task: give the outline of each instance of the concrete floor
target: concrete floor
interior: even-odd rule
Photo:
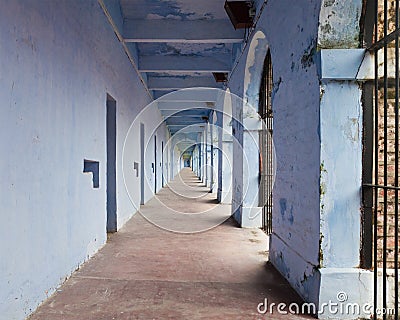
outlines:
[[[268,238],[262,231],[238,228],[232,218],[206,232],[183,234],[166,231],[148,222],[140,214],[136,214],[119,232],[110,236],[107,245],[81,268],[72,275],[70,279],[31,316],[30,320],[48,320],[91,319],[95,320],[128,319],[304,319],[311,316],[289,315],[281,315],[275,310],[274,314],[260,315],[257,311],[257,305],[267,297],[269,303],[283,303],[302,302],[281,277],[267,262]],[[225,213],[230,208],[217,209],[215,194],[211,194],[187,168],[171,185],[173,190],[166,188],[160,191],[158,199],[154,199],[140,209],[144,215],[159,218],[158,222],[169,219],[160,217],[166,206],[186,214],[196,212],[218,210]]]

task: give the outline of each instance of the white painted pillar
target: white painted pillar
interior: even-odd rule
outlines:
[[[221,125],[219,122],[223,123],[217,118],[222,117],[222,113],[218,115],[215,111],[213,117],[213,124],[212,128],[213,136],[212,141],[213,151],[212,155],[213,161],[213,183],[212,185],[211,192],[216,193],[218,192],[219,186],[219,179],[218,172],[220,157],[219,159],[220,149],[219,150],[220,146],[219,142],[220,140],[219,132],[222,131]]]
[[[174,149],[175,147],[173,137],[171,140],[170,147],[169,152],[170,150],[170,180],[173,180],[174,176],[174,168],[175,164],[174,153]]]
[[[243,142],[243,151],[244,155],[243,164],[243,192],[242,220],[241,223],[242,227],[254,228],[258,228],[262,227],[262,207],[259,207],[259,203],[258,199],[259,195],[259,133],[262,128],[262,123],[256,111],[251,107],[244,105],[244,116],[243,121],[244,125]]]
[[[206,139],[205,137],[206,145],[205,151],[206,163],[205,169],[206,173],[206,179],[205,184],[207,187],[211,187],[211,183],[212,175],[211,177],[212,172],[211,168],[212,164],[211,157],[211,130],[209,123],[207,123],[205,127],[206,127],[205,132],[206,130]]]
[[[197,175],[198,163],[197,150],[197,146],[195,146],[193,151],[192,158],[192,168],[193,172]]]
[[[214,150],[213,143],[214,133],[213,126],[209,124],[208,126],[209,128],[210,137],[209,142],[210,140],[209,147],[209,152],[210,160],[209,171],[210,183],[209,181],[210,192],[212,192],[214,180],[214,163],[215,165],[214,158]]]
[[[202,140],[201,155],[202,159],[201,164],[201,181],[204,183],[206,183],[206,163],[207,165],[206,158],[206,129],[204,129],[204,131],[202,134]]]
[[[233,143],[232,136],[228,134],[223,134],[220,143],[221,147],[220,147],[222,155],[220,156],[221,163],[218,165],[222,168],[220,173],[222,176],[221,183],[218,187],[218,201],[222,203],[229,204],[232,202],[232,163]]]
[[[219,156],[218,169],[219,179],[217,199],[220,203],[231,204],[232,202],[232,181],[233,159],[233,147],[232,124],[232,98],[230,93],[227,89],[222,106],[223,112],[218,115],[222,119],[218,119],[218,125],[222,127],[218,132],[218,140]]]
[[[320,160],[320,259],[319,273],[320,275],[319,306],[330,301],[338,302],[338,293],[343,292],[347,295],[346,303],[357,303],[361,305],[372,300],[372,272],[360,268],[361,220],[362,149],[362,129],[363,125],[362,114],[361,92],[358,79],[365,77],[360,72],[365,50],[359,49],[321,50],[320,58],[321,99],[320,110],[320,137],[321,141]],[[320,318],[350,319],[349,314],[332,314],[327,308]]]

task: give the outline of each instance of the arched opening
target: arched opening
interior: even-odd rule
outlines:
[[[274,179],[273,160],[273,143],[272,141],[273,125],[272,94],[273,86],[273,73],[270,49],[268,50],[265,58],[260,87],[258,112],[262,121],[262,129],[260,130],[259,143],[260,154],[259,165],[260,182],[259,195],[259,205],[262,209],[263,218],[262,221],[264,231],[268,234],[272,234],[272,191]]]
[[[266,85],[264,75],[264,63],[269,50],[269,46],[264,32],[259,30],[254,35],[249,45],[246,61],[246,67],[244,72],[243,95],[245,103],[237,108],[233,110],[233,114],[238,115],[238,119],[241,119],[243,126],[236,129],[233,126],[234,137],[240,142],[240,146],[233,147],[234,167],[233,190],[239,190],[233,194],[233,203],[240,203],[239,209],[235,215],[236,220],[244,227],[263,227],[263,208],[266,198],[263,194],[268,189],[263,183],[264,191],[260,191],[260,178],[262,173],[260,159],[260,150],[267,149],[266,142],[267,130],[262,134],[263,121],[260,116],[259,107],[263,99],[260,95],[260,87]],[[272,91],[272,84],[271,69],[268,78],[269,91]],[[253,170],[258,167],[261,170]],[[269,54],[269,62],[270,60],[271,54]],[[242,159],[242,154],[246,155]],[[265,177],[268,171],[265,171]]]

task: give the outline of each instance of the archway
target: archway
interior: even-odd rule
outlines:
[[[257,112],[260,99],[259,95],[264,65],[265,58],[269,49],[269,45],[265,35],[262,31],[257,31],[254,35],[250,43],[247,55],[244,76],[243,95],[245,104],[240,106],[233,106],[241,109],[232,111],[241,120],[243,125],[238,126],[238,132],[234,132],[234,136],[241,144],[240,148],[233,146],[234,167],[233,184],[233,203],[240,203],[237,212],[234,213],[236,220],[244,227],[263,227],[263,206],[260,205],[261,201],[259,192],[260,180],[260,171],[253,168],[260,168],[260,139],[263,126],[263,122],[260,116]]]

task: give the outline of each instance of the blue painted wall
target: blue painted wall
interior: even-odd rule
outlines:
[[[317,303],[334,299],[339,281],[342,290],[359,292],[369,275],[362,275],[362,270],[358,269],[360,241],[361,135],[362,123],[360,89],[355,76],[347,79],[349,70],[358,70],[357,58],[362,52],[352,50],[359,45],[359,23],[362,4],[360,0],[332,1],[309,1],[269,0],[266,5],[254,32],[230,79],[229,87],[232,92],[243,96],[245,101],[257,106],[262,65],[268,46],[271,50],[274,84],[272,103],[274,122],[273,136],[277,159],[276,179],[273,194],[273,229],[270,246],[270,260],[304,299]],[[328,48],[346,48],[345,53],[332,52],[334,68],[328,70],[334,75],[327,84],[318,72],[318,62],[319,50]],[[235,157],[233,180],[234,187],[233,202],[242,200],[241,178],[246,178],[242,164]],[[358,303],[364,303],[367,295],[354,293],[351,298]],[[351,57],[344,66],[340,59],[344,55]],[[243,218],[239,212],[234,216],[241,223]],[[352,277],[353,281],[345,281],[346,277]],[[325,314],[319,317],[330,317]]]
[[[5,0],[0,2],[0,123],[2,156],[0,162],[1,181],[0,188],[0,201],[2,205],[0,231],[0,319],[21,319],[30,313],[75,269],[98,250],[106,242],[106,162],[106,108],[106,92],[117,101],[117,196],[118,226],[122,225],[135,212],[124,187],[121,168],[121,156],[124,139],[129,126],[136,115],[150,100],[96,0],[41,1],[27,0]],[[93,190],[91,173],[83,173],[84,159],[100,161],[100,187]]]
[[[274,84],[273,102],[274,116],[274,138],[277,160],[277,174],[273,194],[274,199],[273,226],[274,233],[271,237],[270,260],[298,291],[305,297],[310,291],[318,296],[318,280],[314,288],[304,288],[303,284],[305,277],[312,276],[319,263],[319,235],[320,231],[319,192],[320,143],[319,128],[319,81],[314,56],[317,49],[317,42],[320,1],[294,1],[271,0],[267,4],[258,22],[256,31],[262,31],[265,35],[265,40],[260,43],[265,48],[255,47],[256,52],[249,52],[249,45],[242,56],[229,84],[230,91],[242,96],[246,88],[244,100],[257,104],[257,97],[262,71],[263,57],[259,57],[262,50],[266,53],[269,44],[272,57]],[[246,73],[248,55],[255,55],[257,61]],[[243,87],[250,82],[249,88]]]

